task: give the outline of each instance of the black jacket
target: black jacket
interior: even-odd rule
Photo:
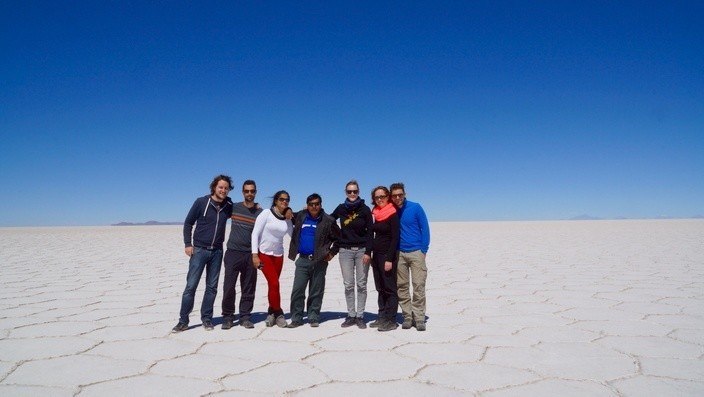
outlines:
[[[371,254],[372,229],[373,219],[371,211],[362,198],[354,206],[350,206],[347,202],[338,205],[331,215],[335,219],[340,219],[341,235],[339,241],[339,247],[344,248],[360,247],[365,249],[367,255]]]
[[[231,217],[233,206],[231,199],[228,197],[220,204],[218,209],[217,203],[212,200],[210,195],[197,198],[193,204],[184,222],[183,233],[185,247],[195,246],[198,247],[213,247],[222,249],[227,221]],[[195,224],[195,232],[192,231]]]
[[[340,229],[334,219],[321,208],[319,219],[315,232],[313,262],[324,261],[328,253],[336,255],[339,250],[337,244],[340,234]],[[290,243],[288,256],[290,260],[295,260],[298,254],[301,230],[307,214],[307,210],[302,210],[295,214],[294,223],[294,228]]]

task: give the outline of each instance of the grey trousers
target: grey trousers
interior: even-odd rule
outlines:
[[[427,273],[425,257],[420,250],[411,252],[399,252],[398,266],[397,271],[397,289],[399,304],[401,308],[404,320],[411,320],[415,319],[416,322],[425,322],[426,301],[425,288]],[[410,289],[412,285],[412,297]]]
[[[363,317],[367,298],[367,284],[369,268],[371,266],[363,264],[363,258],[365,249],[361,247],[359,248],[355,247],[353,248],[340,248],[339,253],[339,259],[343,280],[347,309],[348,317]],[[355,305],[355,286],[356,288],[356,308]]]

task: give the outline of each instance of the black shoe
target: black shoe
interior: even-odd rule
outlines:
[[[250,329],[254,328],[254,324],[251,322],[249,318],[245,318],[240,320],[240,325],[244,327],[245,328]]]
[[[304,324],[300,321],[292,321],[285,327],[288,328],[296,328],[303,325]]]
[[[214,329],[214,327],[211,321],[209,320],[203,320],[202,323],[203,328],[207,331],[210,331]]]
[[[369,327],[372,328],[377,328],[384,322],[380,319],[377,319],[369,324]]]
[[[357,317],[355,321],[356,321],[356,325],[357,325],[359,329],[366,329],[367,327],[367,326],[362,317]]]
[[[394,330],[398,328],[398,324],[394,321],[385,321],[378,327],[378,331],[383,332]]]
[[[175,326],[173,327],[172,332],[175,333],[181,332],[189,329],[188,324],[181,322],[180,322]]]
[[[354,317],[350,317],[348,316],[340,326],[344,328],[349,327],[356,324],[356,321]]]
[[[319,322],[317,321],[311,321],[310,324],[311,327],[319,327]]]
[[[221,328],[224,330],[227,330],[232,328],[233,326],[233,320],[230,318],[225,318],[223,321]]]

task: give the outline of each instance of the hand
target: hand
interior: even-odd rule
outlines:
[[[392,262],[388,261],[385,261],[384,266],[384,271],[388,271],[387,272],[392,270]]]
[[[189,246],[191,247],[185,247],[185,254],[190,257],[193,255],[193,250],[194,252],[193,246]]]
[[[368,265],[370,264],[371,260],[371,259],[370,255],[365,254],[363,257],[363,264]]]
[[[334,256],[330,253],[328,253],[325,259],[326,262],[328,262],[332,260]]]
[[[293,212],[291,208],[289,207],[290,208],[286,208],[284,215],[287,220],[291,220],[293,217]]]
[[[256,269],[261,269],[263,266],[258,256],[258,254],[252,254],[252,259],[253,267]]]

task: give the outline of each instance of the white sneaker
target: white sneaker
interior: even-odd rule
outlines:
[[[288,324],[287,323],[284,316],[283,315],[279,315],[276,319],[276,325],[281,328],[286,328]]]
[[[273,314],[269,314],[266,318],[265,321],[265,325],[268,327],[272,327],[276,321],[274,316]]]

